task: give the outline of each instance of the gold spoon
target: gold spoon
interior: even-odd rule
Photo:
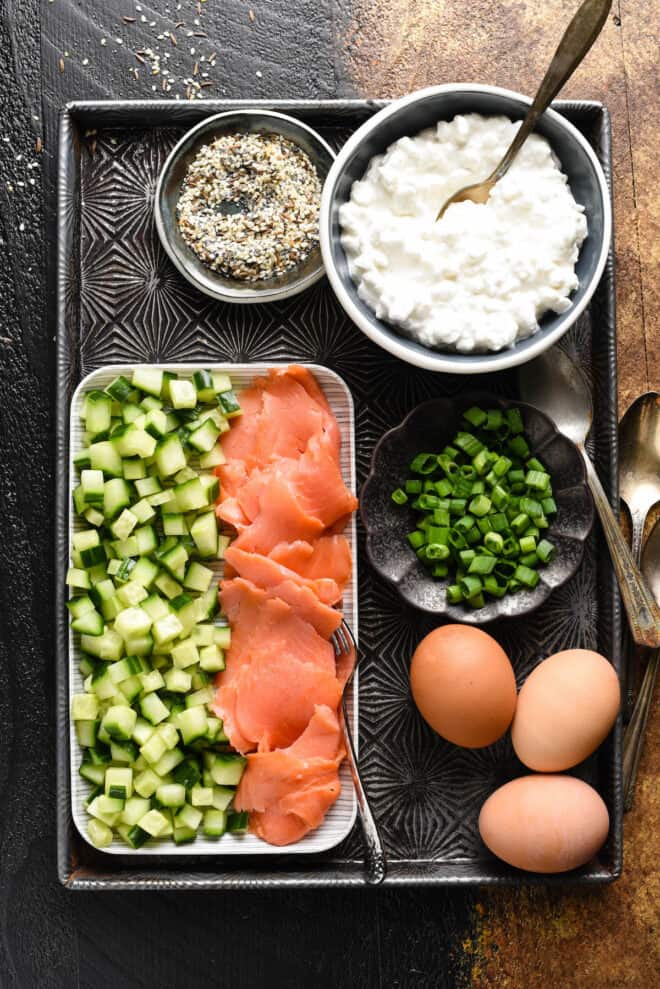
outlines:
[[[534,100],[512,142],[498,166],[485,181],[464,187],[451,196],[444,204],[437,215],[436,221],[440,219],[451,204],[468,201],[480,204],[487,202],[493,187],[506,173],[521,147],[533,129],[538,119],[546,109],[593,45],[607,18],[613,0],[585,0],[574,16],[559,44]]]

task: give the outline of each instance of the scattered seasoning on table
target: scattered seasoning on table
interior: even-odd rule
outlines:
[[[254,281],[276,277],[305,260],[317,244],[321,185],[316,169],[306,153],[292,142],[276,134],[254,134],[238,132],[216,138],[211,144],[202,147],[189,166],[177,207],[178,223],[184,240],[205,265],[227,277],[248,281]]]

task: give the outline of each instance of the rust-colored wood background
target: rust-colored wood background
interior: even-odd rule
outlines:
[[[660,984],[659,924],[660,718],[655,710],[642,763],[635,809],[625,819],[624,876],[618,884],[594,892],[393,890],[214,894],[72,894],[58,886],[55,871],[51,630],[52,626],[51,433],[53,402],[52,248],[57,111],[69,99],[185,97],[194,79],[207,97],[391,97],[431,83],[479,80],[531,93],[577,0],[0,0],[0,518],[0,986],[8,989],[203,986],[369,989],[653,989]],[[603,100],[613,119],[620,411],[646,389],[660,390],[658,139],[660,135],[658,88],[658,0],[614,0],[611,16],[597,44],[562,95]],[[169,85],[136,50],[166,50]]]

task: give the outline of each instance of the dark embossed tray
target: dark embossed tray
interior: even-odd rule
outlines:
[[[280,886],[352,886],[364,883],[359,825],[338,848],[313,858],[291,855],[269,858],[188,857],[103,856],[81,839],[71,822],[68,742],[68,643],[64,577],[68,559],[67,514],[68,409],[72,391],[83,376],[104,364],[140,362],[303,361],[328,365],[350,385],[356,405],[358,485],[365,479],[375,442],[421,401],[434,396],[457,394],[465,380],[418,370],[377,348],[349,323],[324,280],[296,298],[265,306],[230,306],[207,299],[182,280],[160,248],[150,209],[159,167],[182,132],[209,114],[246,104],[224,101],[188,103],[151,102],[72,103],[62,112],[59,155],[58,349],[57,354],[56,652],[58,865],[61,882],[74,889],[185,889]],[[395,592],[370,570],[360,531],[359,596],[362,659],[360,691],[360,752],[365,780],[390,858],[387,884],[437,884],[604,883],[620,876],[622,827],[620,725],[600,751],[576,772],[597,787],[610,809],[610,838],[595,862],[574,873],[556,878],[527,876],[494,859],[481,844],[477,830],[478,809],[489,792],[521,771],[507,739],[483,750],[460,750],[436,737],[417,714],[408,695],[407,664],[417,641],[435,625],[432,619],[402,604]],[[595,648],[611,657],[619,671],[620,614],[618,592],[598,526],[586,544],[584,561],[577,574],[534,614],[518,621],[502,621],[490,627],[512,657],[519,683],[544,654],[571,646]],[[593,385],[595,415],[591,452],[613,505],[617,499],[616,361],[613,257],[589,308],[562,344],[578,359]],[[262,103],[302,117],[336,146],[382,104],[362,101]],[[559,102],[556,106],[589,138],[610,178],[610,131],[608,113],[600,104]],[[478,387],[516,397],[515,373],[479,377]]]

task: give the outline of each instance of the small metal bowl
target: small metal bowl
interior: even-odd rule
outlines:
[[[384,434],[374,449],[370,471],[360,493],[361,516],[367,535],[366,548],[369,561],[378,574],[395,587],[405,602],[438,618],[476,625],[483,625],[500,618],[514,618],[529,614],[543,603],[553,590],[561,586],[575,574],[582,560],[585,542],[593,525],[594,509],[581,456],[572,442],[558,431],[551,419],[539,410],[522,402],[476,391],[456,399],[438,398],[419,405],[395,428]],[[557,549],[556,557],[547,565],[539,568],[540,581],[534,590],[522,589],[501,599],[489,599],[483,608],[474,610],[462,604],[449,604],[445,591],[450,581],[433,579],[408,544],[407,534],[415,528],[415,514],[411,508],[394,505],[390,493],[408,477],[408,466],[415,455],[423,451],[439,450],[450,442],[459,425],[462,413],[473,405],[488,408],[521,408],[532,455],[540,457],[551,472],[558,512],[546,533]]]
[[[188,167],[202,146],[224,133],[246,132],[281,135],[302,149],[315,165],[322,185],[336,156],[327,143],[310,127],[298,120],[277,112],[259,109],[240,109],[217,114],[196,125],[178,142],[167,159],[159,177],[154,202],[155,222],[163,247],[180,273],[199,290],[219,300],[236,303],[263,303],[276,301],[295,295],[315,283],[325,273],[319,245],[314,249],[304,262],[275,278],[254,282],[248,282],[227,278],[207,267],[187,245],[180,232],[176,214],[176,208]]]

